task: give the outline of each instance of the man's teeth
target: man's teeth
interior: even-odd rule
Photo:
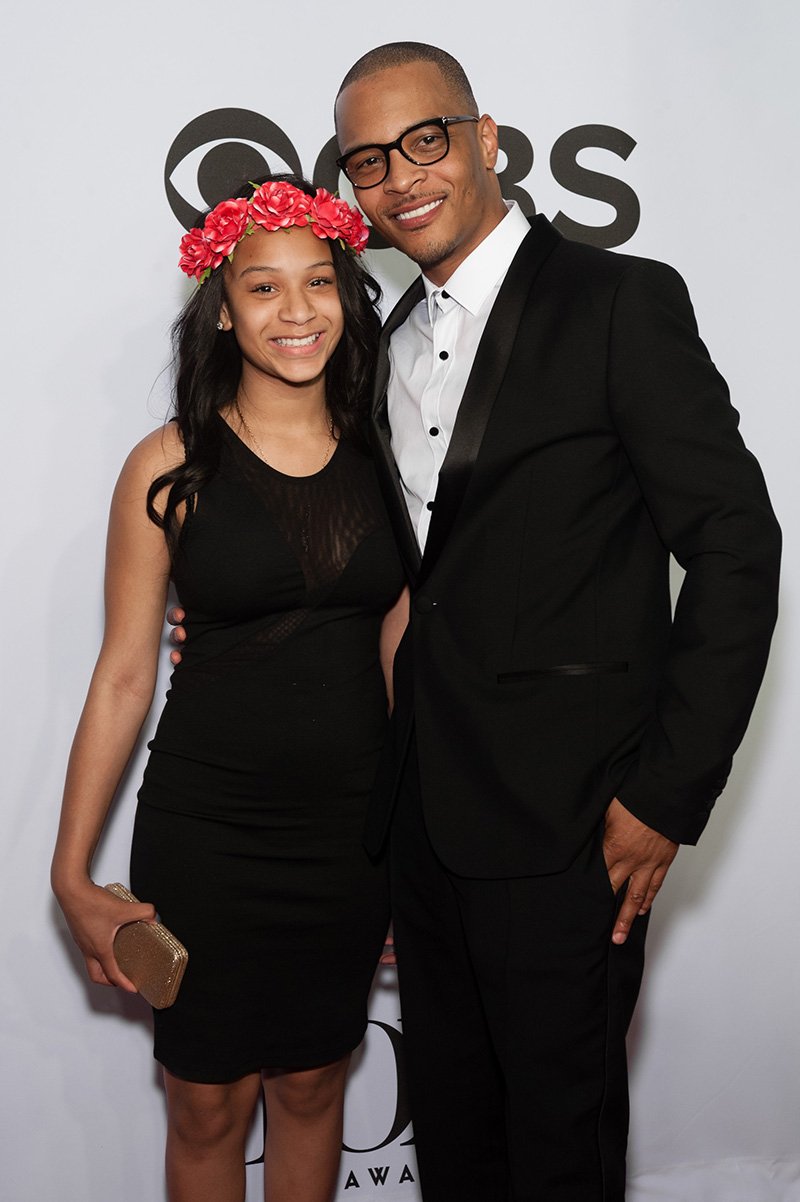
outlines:
[[[421,216],[431,211],[437,207],[443,202],[439,199],[412,210],[397,214],[396,219],[400,221],[407,221]]]
[[[312,344],[320,337],[319,333],[315,333],[302,338],[279,338],[274,340],[279,346],[294,347],[307,346]]]

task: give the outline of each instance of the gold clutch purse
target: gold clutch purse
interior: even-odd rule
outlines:
[[[133,921],[120,927],[114,939],[114,955],[121,970],[132,982],[143,997],[156,1009],[163,1009],[172,1005],[176,999],[188,960],[188,951],[164,925],[158,922]],[[138,902],[133,894],[119,882],[104,887],[123,901]]]

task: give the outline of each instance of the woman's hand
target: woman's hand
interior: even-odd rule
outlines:
[[[136,993],[136,987],[119,969],[113,951],[114,937],[121,926],[137,920],[154,921],[156,916],[155,907],[149,903],[131,903],[118,898],[108,891],[88,880],[78,887],[55,891],[71,933],[84,958],[89,978],[95,983],[108,986],[117,986],[129,992]]]

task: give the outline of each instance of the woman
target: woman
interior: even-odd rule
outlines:
[[[124,922],[158,916],[190,950],[187,972],[174,1007],[155,1013],[155,1055],[164,1068],[168,1109],[167,1177],[170,1202],[224,1202],[244,1199],[244,1145],[253,1109],[263,1088],[268,1117],[264,1186],[270,1202],[327,1202],[334,1187],[341,1143],[343,1090],[348,1057],[365,1031],[367,993],[388,923],[384,872],[367,859],[360,842],[364,808],[386,723],[387,695],[377,651],[388,666],[402,623],[402,575],[370,462],[359,446],[377,339],[376,286],[355,261],[368,236],[359,214],[326,192],[291,177],[273,177],[248,196],[221,202],[182,242],[181,267],[200,284],[173,328],[177,365],[174,421],[144,439],[129,456],[114,493],[109,530],[104,641],[72,750],[53,869],[53,887],[94,982],[134,989],[113,960],[113,936]],[[190,636],[158,726],[139,797],[132,849],[131,888],[143,904],[122,903],[90,881],[91,860],[109,805],[152,699],[167,585],[175,580]]]

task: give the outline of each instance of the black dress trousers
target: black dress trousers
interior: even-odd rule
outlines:
[[[624,1202],[628,1111],[625,1037],[640,986],[647,920],[639,917],[623,947],[609,941],[620,898],[613,895],[602,854],[602,829],[598,829],[567,870],[556,874],[506,879],[468,879],[449,872],[430,844],[424,821],[416,749],[412,741],[392,827],[391,854],[394,922],[411,1105],[424,1202]]]

